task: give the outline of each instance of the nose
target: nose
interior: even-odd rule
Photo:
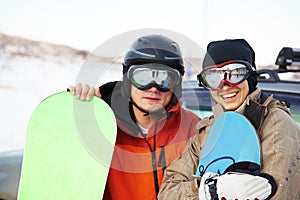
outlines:
[[[225,89],[226,91],[226,89],[231,87],[231,85],[227,80],[223,79],[221,82],[220,87],[220,89]]]
[[[160,91],[154,86],[153,86],[148,89],[146,90],[149,92],[155,92],[156,93]]]

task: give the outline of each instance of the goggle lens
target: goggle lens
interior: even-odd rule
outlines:
[[[238,61],[232,62],[234,61],[230,62],[227,62],[222,64],[209,67],[204,70],[199,74],[198,79],[201,84],[202,85],[208,89],[220,89],[224,83],[225,84],[232,86],[236,85],[242,82],[249,77],[250,74],[255,70],[249,63]]]
[[[131,66],[128,72],[128,77],[132,84],[138,88],[138,89],[145,90],[149,88],[154,86],[160,91],[164,92],[168,91],[176,86],[180,81],[181,77],[180,73],[176,70],[165,65],[159,64],[145,64],[143,65],[137,65]]]

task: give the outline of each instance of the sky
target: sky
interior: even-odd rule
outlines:
[[[300,0],[294,0],[186,0],[182,1],[168,0],[80,0],[0,0],[0,32],[8,35],[24,37],[29,39],[57,44],[64,44],[82,50],[92,51],[104,42],[117,35],[137,29],[150,28],[167,29],[184,35],[199,44],[204,50],[210,41],[237,38],[245,38],[256,51],[256,65],[265,65],[274,64],[277,55],[283,46],[300,48],[300,28],[299,24],[300,18]]]

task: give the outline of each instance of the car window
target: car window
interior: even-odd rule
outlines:
[[[273,94],[273,97],[284,102],[290,107],[290,112],[291,110],[292,117],[297,123],[300,127],[300,94],[286,93],[282,92],[266,91],[265,91],[263,92],[269,96],[269,95]]]
[[[212,115],[212,111],[211,108],[213,104],[213,101],[208,91],[202,88],[203,89],[199,89],[195,88],[197,89],[186,89],[182,91],[182,97],[181,99],[183,103],[183,107],[193,112],[202,118]]]
[[[291,72],[278,73],[278,77],[279,77],[281,81],[291,81],[300,83],[300,72],[296,71],[289,71]]]

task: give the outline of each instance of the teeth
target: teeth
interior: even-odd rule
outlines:
[[[233,97],[238,93],[231,93],[227,94],[221,96],[224,98],[229,98]]]

